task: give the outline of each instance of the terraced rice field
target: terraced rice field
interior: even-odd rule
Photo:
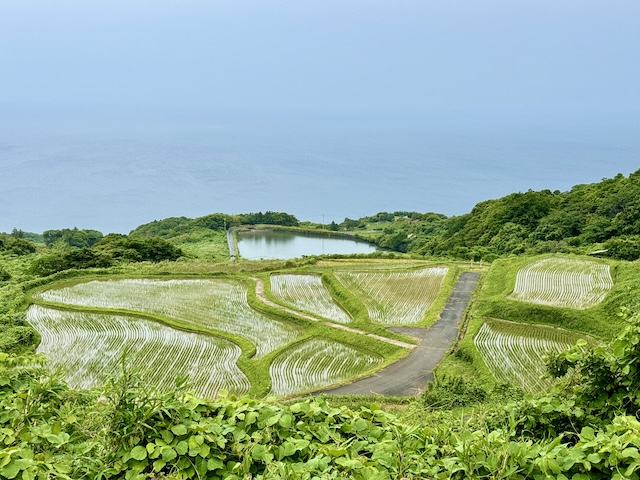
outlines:
[[[523,268],[517,273],[515,286],[510,298],[522,301],[539,304],[577,309],[584,309],[592,307],[601,302],[613,285],[609,265],[589,260],[553,257],[539,260]]]
[[[272,394],[281,395],[317,389],[329,385],[340,382],[363,373],[378,365],[382,362],[382,357],[367,355],[351,347],[332,341],[316,338],[312,338],[277,356],[272,363],[270,370],[272,381]]]
[[[107,281],[101,280],[78,284],[70,287],[45,291],[39,294],[39,298],[46,301],[81,306],[127,310],[155,314],[175,319],[204,328],[232,333],[245,337],[256,345],[256,358],[262,357],[273,350],[290,342],[299,336],[299,332],[295,327],[269,318],[252,309],[247,302],[247,290],[243,284],[222,280],[173,280],[128,279]]]
[[[280,301],[287,304],[292,307],[331,320],[342,323],[349,323],[351,318],[334,300],[330,293],[322,283],[321,277],[316,275],[286,274],[280,274],[270,276],[271,290],[274,296]]]
[[[71,387],[89,388],[103,383],[111,376],[119,372],[121,355],[126,351],[126,359],[134,369],[138,367],[143,382],[165,390],[175,388],[175,378],[187,375],[192,389],[201,397],[214,397],[220,389],[224,389],[239,395],[247,393],[250,387],[249,381],[236,363],[242,351],[238,346],[224,339],[176,330],[151,321],[123,316],[63,311],[32,305],[27,312],[27,319],[41,335],[42,341],[37,350],[48,358],[53,368],[62,368]]]
[[[385,324],[414,324],[420,322],[435,300],[448,271],[448,267],[431,267],[407,272],[361,272],[335,271],[336,276],[343,284],[347,288],[353,291],[366,306],[370,319],[374,322]]]
[[[577,340],[584,337],[568,331],[551,327],[515,323],[496,320],[487,320],[474,338],[474,343],[488,368],[498,381],[519,386],[526,391],[537,391],[550,387],[554,380],[547,376],[545,356],[552,352],[560,352],[574,345]]]

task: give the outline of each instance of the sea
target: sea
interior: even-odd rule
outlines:
[[[635,124],[620,122],[541,121],[487,122],[478,117],[472,121],[368,121],[364,119],[316,120],[262,116],[254,119],[238,118],[116,120],[97,120],[21,118],[0,120],[0,232],[15,229],[37,233],[56,228],[90,228],[106,233],[126,233],[143,223],[175,216],[195,217],[217,212],[233,214],[272,210],[293,213],[299,220],[326,224],[391,211],[437,212],[449,216],[467,213],[479,202],[517,192],[546,189],[565,191],[577,184],[597,182],[620,173],[626,175],[640,169],[640,134]]]

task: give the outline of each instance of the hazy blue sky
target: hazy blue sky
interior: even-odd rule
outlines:
[[[640,168],[640,0],[0,0],[0,232],[16,227],[31,231],[77,226],[124,233],[145,222],[166,217],[272,210],[291,212],[303,220],[356,218],[382,211],[411,210],[457,215],[470,211],[477,202],[528,189],[566,189],[620,173],[628,174]]]
[[[640,3],[636,0],[480,0],[303,0],[185,0],[181,1],[115,0],[0,0],[0,106],[7,115],[27,108],[74,112],[98,110],[128,113],[183,112],[187,114],[253,111],[357,115],[396,114],[423,117],[481,115],[505,116],[561,114],[567,116],[630,115],[636,119],[640,108]]]

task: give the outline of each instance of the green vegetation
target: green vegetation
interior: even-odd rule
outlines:
[[[377,323],[388,324],[417,324],[421,322],[438,297],[443,283],[449,269],[445,267],[430,267],[406,272],[356,272],[344,270],[336,271],[336,277],[348,289],[356,293],[366,307],[370,320]]]
[[[193,219],[185,217],[174,217],[152,222],[139,226],[130,233],[130,237],[140,237],[144,238],[156,236],[168,239],[179,237],[187,234],[191,235],[207,231],[223,231],[229,228],[244,225],[266,224],[284,226],[298,226],[299,222],[295,216],[285,213],[268,211],[255,213],[231,215],[216,213]]]
[[[351,318],[336,302],[331,295],[328,289],[323,285],[321,276],[315,275],[306,275],[278,274],[270,276],[271,292],[277,299],[300,310],[334,321],[342,323],[349,323]]]
[[[360,479],[423,478],[446,479],[481,478],[527,479],[550,478],[597,479],[637,479],[640,454],[640,423],[632,415],[640,406],[637,390],[640,353],[640,321],[635,315],[610,347],[590,349],[584,344],[555,359],[555,372],[562,373],[573,368],[573,376],[546,396],[511,402],[495,411],[476,412],[460,418],[436,413],[414,424],[373,404],[351,407],[334,407],[321,399],[298,400],[285,405],[246,399],[221,398],[210,402],[195,398],[179,387],[164,394],[149,389],[126,372],[100,389],[83,392],[70,391],[58,378],[25,359],[14,359],[0,353],[0,400],[4,408],[0,420],[3,448],[0,452],[0,474],[5,478],[191,478],[264,479],[349,478]]]
[[[432,213],[393,212],[330,225],[327,232],[357,235],[396,251],[357,257],[326,256],[284,261],[228,261],[226,228],[261,223],[303,228],[293,216],[276,212],[166,219],[141,226],[126,236],[72,228],[33,234],[18,230],[0,237],[0,478],[193,479],[197,478],[264,479],[287,478],[422,479],[502,478],[507,479],[640,479],[640,394],[640,372],[640,270],[634,262],[640,253],[640,172],[563,192],[525,192],[478,204],[469,214],[452,218]],[[294,395],[372,372],[404,356],[408,350],[365,334],[408,340],[372,320],[372,297],[387,316],[412,306],[419,325],[429,325],[437,318],[460,272],[471,269],[483,273],[457,342],[435,371],[435,380],[416,398],[328,397],[269,399],[268,394]],[[282,293],[268,279],[314,279],[305,293]],[[306,314],[332,319],[326,302],[337,302],[351,317],[348,327]],[[431,290],[419,273],[446,268]],[[294,334],[270,344],[269,324]],[[356,274],[370,281],[367,288],[344,280]],[[258,294],[256,279],[265,283],[265,292]],[[604,259],[586,256],[598,249]],[[36,347],[50,359],[33,355]]]
[[[599,250],[605,250],[602,255],[621,260],[634,260],[640,257],[640,169],[626,177],[622,174],[595,184],[577,185],[567,192],[545,190],[537,192],[514,193],[499,199],[485,201],[478,204],[468,214],[452,217],[431,213],[404,212],[382,213],[357,220],[345,219],[340,228],[353,229],[365,233],[369,225],[383,232],[364,236],[380,245],[402,252],[430,256],[491,261],[501,256],[512,254],[575,253],[587,254]]]
[[[474,343],[485,363],[498,382],[517,386],[525,391],[540,391],[550,387],[552,383],[552,379],[547,371],[546,358],[553,353],[560,353],[573,345],[584,336],[561,329],[537,325],[529,325],[492,319],[487,319],[474,338]]]

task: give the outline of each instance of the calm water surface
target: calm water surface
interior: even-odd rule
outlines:
[[[484,125],[424,126],[315,123],[216,121],[189,124],[165,122],[132,124],[55,122],[42,124],[36,121],[11,122],[0,116],[0,232],[14,228],[35,232],[57,228],[92,228],[100,231],[126,233],[144,223],[174,216],[196,217],[218,212],[233,214],[271,210],[289,212],[303,221],[340,223],[347,217],[355,219],[383,211],[432,211],[454,216],[469,212],[477,202],[529,189],[566,190],[577,184],[594,182],[621,173],[627,175],[640,167],[640,136],[636,128],[617,129],[612,125],[601,128],[574,125],[570,128],[535,127],[526,125],[495,127]]]
[[[240,256],[247,259],[290,259],[305,256],[328,254],[364,254],[371,253],[377,250],[375,246],[359,240],[346,238],[338,238],[280,231],[263,231],[259,232],[238,234],[238,244]]]

